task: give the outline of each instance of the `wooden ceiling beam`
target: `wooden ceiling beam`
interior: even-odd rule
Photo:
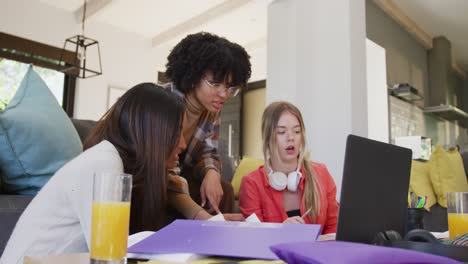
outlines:
[[[452,64],[452,68],[457,75],[462,79],[464,80],[468,77],[467,74],[461,66],[457,63],[453,61]]]
[[[207,10],[202,13],[192,17],[158,34],[152,38],[152,43],[153,47],[160,45],[165,42],[171,39],[191,30],[216,18],[224,15],[231,12],[236,9],[248,3],[253,0],[226,0],[221,3]]]
[[[433,46],[432,41],[432,36],[417,25],[417,23],[409,17],[391,0],[374,0],[375,3],[388,15],[408,32],[427,50],[432,49]],[[456,63],[455,59],[452,59],[452,66],[453,70],[460,78],[465,79],[467,78],[467,74],[465,70],[461,66]]]
[[[419,27],[413,20],[409,17],[391,0],[374,0],[375,3],[386,13],[395,21],[418,40],[425,49],[432,49],[432,36]]]

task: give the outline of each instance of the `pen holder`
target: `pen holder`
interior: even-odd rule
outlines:
[[[424,225],[423,221],[425,210],[424,208],[408,208],[407,214],[406,229],[406,233],[414,229],[424,229]]]

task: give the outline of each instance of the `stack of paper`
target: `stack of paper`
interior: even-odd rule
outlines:
[[[185,263],[204,258],[207,256],[190,253],[183,253],[161,254],[156,254],[134,253],[127,253],[127,258],[140,259],[157,260],[176,263]],[[145,239],[156,232],[150,231],[143,231],[129,236],[128,241],[128,247],[130,247],[141,241]]]

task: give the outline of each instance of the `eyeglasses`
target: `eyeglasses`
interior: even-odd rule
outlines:
[[[205,77],[204,80],[208,86],[212,87],[211,88],[215,89],[219,92],[224,91],[230,96],[234,97],[240,92],[240,88],[236,86],[232,86],[228,87],[226,85],[219,83],[208,81]],[[222,90],[223,89],[225,90]]]

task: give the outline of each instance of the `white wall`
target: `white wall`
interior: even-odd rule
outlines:
[[[385,49],[367,38],[366,44],[367,94],[368,116],[368,138],[388,143],[390,138],[389,133],[389,113],[386,68],[386,58]]]
[[[98,40],[100,44],[103,69],[103,75],[87,79],[78,79],[75,101],[75,117],[85,119],[92,119],[96,120],[102,116],[106,109],[107,97],[107,90],[109,85],[128,88],[138,83],[148,81],[154,82],[157,76],[151,56],[147,56],[151,50],[151,41],[131,33],[124,32],[108,25],[94,21],[91,17],[86,23],[85,35]],[[81,25],[76,22],[72,13],[46,5],[38,1],[18,0],[2,0],[2,5],[0,9],[0,31],[10,34],[62,48],[65,39],[81,32]]]
[[[252,71],[251,79],[248,81],[252,82],[253,81],[264,80],[266,79],[267,71],[267,46],[265,42],[265,45],[256,49],[247,51],[251,57]]]
[[[152,57],[147,55],[151,52],[151,41],[131,33],[124,32],[107,25],[100,23],[95,23],[89,26],[88,35],[97,38],[100,43],[101,55],[103,66],[103,75],[87,79],[78,79],[77,104],[75,107],[75,115],[80,118],[99,118],[107,109],[107,92],[108,86],[113,86],[128,89],[137,84],[143,82],[156,82],[157,78],[157,74]]]

